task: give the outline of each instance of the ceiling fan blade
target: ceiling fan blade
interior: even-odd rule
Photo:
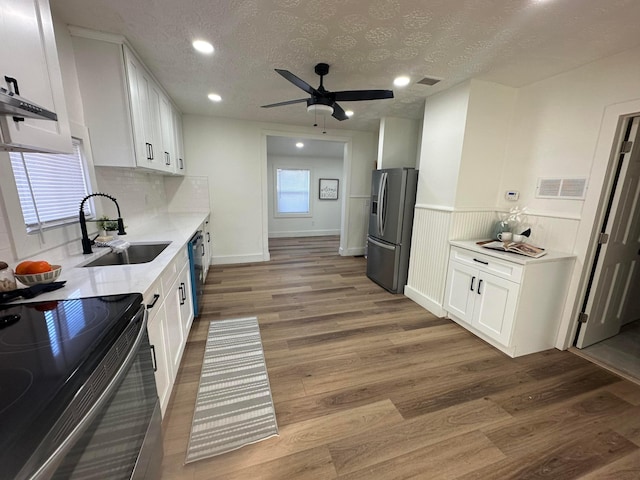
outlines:
[[[394,98],[393,91],[389,90],[355,90],[353,91],[344,91],[334,92],[335,100],[338,101],[357,101],[370,100],[383,99]]]
[[[286,70],[279,69],[275,69],[275,71],[302,90],[310,94],[317,94],[317,90],[312,87],[304,81],[295,75],[290,72]]]
[[[282,106],[298,103],[306,102],[308,100],[306,99],[296,99],[298,100],[293,100],[276,103],[272,104],[266,105],[261,106],[261,108],[268,108]]]
[[[334,102],[333,107],[334,110],[332,116],[338,120],[343,121],[343,120],[347,120],[349,118],[344,111],[341,106]]]

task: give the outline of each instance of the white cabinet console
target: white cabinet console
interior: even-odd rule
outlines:
[[[574,255],[552,252],[537,259],[516,254],[486,249],[471,241],[452,241],[443,306],[450,318],[510,356],[515,357],[553,348],[555,341],[574,261]]]

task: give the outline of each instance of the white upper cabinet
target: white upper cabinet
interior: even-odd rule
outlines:
[[[41,119],[25,118],[18,115],[0,115],[0,150],[19,150],[41,152],[70,152],[72,148],[69,125],[51,15],[48,0],[2,0],[0,12],[0,87],[15,94],[15,83],[7,79],[16,79],[20,96],[57,114],[57,121]]]
[[[134,167],[149,169],[167,174],[184,174],[182,170],[177,169],[174,148],[176,134],[173,121],[173,104],[122,37],[104,34],[83,29],[71,27],[75,58],[87,125],[91,134],[94,164],[98,166]]]

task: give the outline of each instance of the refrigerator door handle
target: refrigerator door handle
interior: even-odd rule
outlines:
[[[388,250],[393,251],[397,248],[396,247],[391,245],[384,244],[373,239],[374,238],[369,237],[368,240],[370,242],[375,245]]]
[[[384,236],[385,231],[386,215],[386,197],[388,185],[388,173],[384,171],[381,181],[380,185],[379,206],[378,210],[379,214],[379,222],[378,222],[380,237]]]

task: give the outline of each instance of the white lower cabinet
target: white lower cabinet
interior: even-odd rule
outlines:
[[[443,306],[453,320],[511,356],[518,356],[553,348],[574,260],[573,256],[558,254],[538,259],[531,259],[527,257],[510,259],[508,254],[500,254],[501,259],[481,252],[479,247],[468,249],[452,246],[450,255]]]
[[[190,274],[186,246],[165,269],[160,278],[148,292],[145,296],[145,303],[149,312],[148,331],[151,345],[155,371],[156,384],[163,416],[169,401],[171,391],[177,375],[188,335],[193,319],[193,308],[190,290]]]
[[[153,364],[154,365],[156,386],[163,415],[169,402],[172,382],[170,376],[170,371],[167,352],[165,347],[166,341],[164,330],[166,323],[166,312],[164,303],[149,308],[149,317],[147,327],[151,347]]]

